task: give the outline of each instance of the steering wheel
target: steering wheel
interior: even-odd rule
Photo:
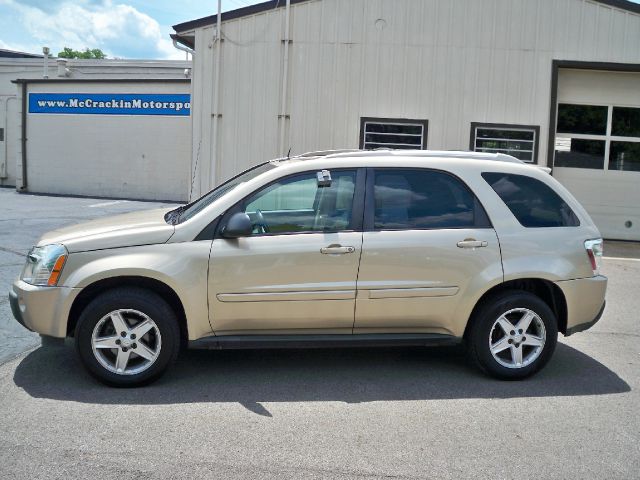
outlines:
[[[269,228],[263,215],[260,209],[256,209],[255,214],[255,218],[256,220],[255,225],[258,229],[258,233],[262,234],[269,233]]]

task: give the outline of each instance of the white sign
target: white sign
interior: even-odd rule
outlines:
[[[556,137],[555,144],[555,150],[557,151],[566,152],[570,152],[571,150],[572,139],[568,138]]]

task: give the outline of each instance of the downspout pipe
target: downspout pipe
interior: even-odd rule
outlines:
[[[219,110],[220,81],[221,75],[222,31],[222,0],[218,0],[218,9],[216,25],[216,34],[215,38],[216,50],[215,76],[214,80],[213,103],[213,112],[212,110],[213,119],[212,132],[211,163],[209,183],[205,190],[208,190],[215,185],[217,172],[218,160],[218,143],[219,117],[221,116]]]
[[[4,179],[8,178],[8,164],[10,160],[9,157],[9,106],[11,101],[15,101],[17,100],[16,96],[12,96],[6,98],[4,102],[4,109],[5,113],[4,116],[5,120],[4,129],[5,129],[3,142],[4,146],[4,163],[2,166],[0,173],[0,179],[4,180]],[[16,161],[15,157],[13,160]]]
[[[289,64],[290,28],[290,0],[286,0],[285,21],[285,28],[283,42],[284,49],[283,56],[282,88],[281,95],[281,105],[279,117],[280,123],[280,139],[279,156],[284,158],[287,149],[285,144],[286,136],[287,118],[288,120],[287,107]]]
[[[22,82],[22,100],[21,98],[22,107],[21,118],[22,116],[21,133],[21,161],[22,159],[21,171],[22,177],[19,191],[25,191],[28,185],[27,178],[27,82]]]

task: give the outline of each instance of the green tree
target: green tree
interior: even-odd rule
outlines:
[[[84,51],[74,50],[68,47],[64,47],[64,49],[56,55],[60,58],[76,59],[105,59],[106,55],[99,49],[90,49],[86,48]]]

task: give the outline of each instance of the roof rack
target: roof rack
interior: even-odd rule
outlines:
[[[307,160],[316,159],[320,157],[327,158],[371,157],[372,156],[389,156],[449,158],[471,159],[496,161],[519,164],[537,168],[549,174],[551,173],[551,168],[540,165],[525,162],[515,157],[501,153],[493,153],[462,151],[411,150],[393,149],[378,149],[372,150],[350,149],[344,149],[342,150],[326,150],[309,152],[288,158],[282,158],[271,161],[274,162],[284,162],[294,160]]]
[[[333,155],[355,153],[361,152],[364,150],[354,149],[338,149],[334,150],[328,150],[314,151],[305,153],[291,157],[292,159],[297,158],[305,158],[324,157]]]
[[[292,157],[290,159],[307,159],[320,157],[333,158],[353,157],[362,156],[387,156],[391,155],[396,156],[428,157],[449,158],[467,158],[484,159],[496,161],[501,161],[513,163],[526,163],[521,160],[506,154],[463,151],[446,151],[424,150],[381,149],[370,150],[350,149],[342,150],[326,150],[306,153]]]

